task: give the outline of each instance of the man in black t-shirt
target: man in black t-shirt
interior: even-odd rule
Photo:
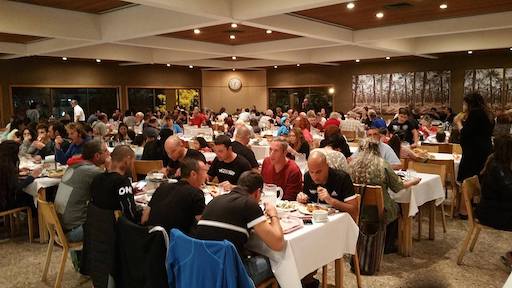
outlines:
[[[259,166],[254,153],[247,145],[249,144],[251,131],[243,124],[236,129],[235,136],[235,141],[232,142],[232,149],[235,153],[244,157],[250,164],[252,168],[258,168]]]
[[[208,172],[211,181],[216,177],[222,188],[226,191],[230,191],[237,182],[241,174],[246,171],[251,170],[251,167],[248,161],[243,157],[233,152],[231,145],[232,143],[230,138],[225,135],[221,135],[217,137],[216,136],[214,150],[217,156],[212,163]]]
[[[182,161],[180,168],[182,179],[177,183],[170,183],[162,184],[154,193],[151,200],[148,204],[148,208],[144,210],[141,222],[153,226],[157,225],[162,226],[168,231],[173,228],[177,228],[184,233],[189,234],[201,216],[205,207],[205,199],[203,191],[200,188],[205,182],[208,176],[207,174],[208,168],[205,162],[187,158]]]
[[[405,139],[412,147],[416,147],[419,142],[418,126],[417,121],[409,119],[409,111],[405,108],[400,108],[398,114],[398,118],[392,120],[389,125],[388,129],[391,134],[401,131],[405,132]]]
[[[127,175],[129,170],[133,166],[133,162],[135,158],[135,152],[127,145],[120,145],[115,148],[111,154],[111,167],[107,172],[96,175],[91,184],[91,203],[102,209],[119,210],[131,221],[138,224],[140,221],[141,212],[135,204],[131,182]]]
[[[167,169],[168,178],[169,177],[176,174],[180,167],[180,162],[186,158],[190,158],[205,162],[206,163],[205,156],[200,152],[196,150],[192,149],[185,148],[181,139],[177,136],[170,136],[165,142],[165,150],[169,158],[169,163]]]
[[[272,274],[268,259],[265,259],[261,256],[253,256],[252,259],[259,258],[265,260],[255,262],[247,258],[244,247],[252,230],[271,250],[280,251],[284,248],[284,237],[275,206],[270,203],[266,203],[265,216],[258,203],[260,201],[263,185],[263,179],[261,175],[254,171],[245,171],[240,177],[236,187],[230,193],[221,195],[213,199],[204,210],[201,220],[198,223],[197,228],[193,233],[195,238],[203,240],[228,240],[236,247],[246,267],[248,274],[252,278],[256,285],[269,278]],[[254,267],[253,263],[258,263],[258,267]],[[267,220],[269,217],[270,223]]]

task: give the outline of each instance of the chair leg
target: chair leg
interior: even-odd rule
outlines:
[[[418,221],[418,241],[422,240],[421,239],[422,229],[422,218],[421,207],[418,207],[418,211],[417,215]]]
[[[53,251],[54,239],[53,233],[50,234],[50,239],[48,245],[46,256],[46,260],[44,266],[42,278],[43,283],[44,282],[47,280],[47,276],[51,259],[52,251]]]
[[[29,239],[29,243],[32,243],[33,239],[33,223],[32,212],[31,208],[28,208],[27,211],[27,217],[28,229]]]
[[[476,230],[475,232],[472,240],[471,243],[469,250],[471,252],[473,252],[475,246],[479,236],[479,234],[481,230],[481,226],[479,225],[477,225]]]
[[[357,286],[359,288],[363,287],[362,286],[361,280],[360,267],[359,259],[357,251],[356,250],[354,257],[353,256],[354,264],[354,268],[356,276]]]
[[[344,268],[341,259],[336,259],[335,262],[335,286],[336,288],[340,288],[343,287],[343,276],[344,272],[343,270]]]
[[[62,256],[59,270],[55,284],[54,288],[60,288],[63,277],[65,266],[66,261],[68,256],[69,249],[65,247],[63,247],[63,252]]]
[[[444,207],[444,203],[441,203],[441,212],[442,220],[443,232],[445,233],[447,232],[446,223],[445,211]]]
[[[327,265],[323,265],[325,266],[322,266],[322,288],[327,288]]]
[[[9,215],[10,229],[10,237],[13,238],[14,238],[14,218],[12,214]]]
[[[467,249],[469,242],[473,234],[474,228],[476,227],[472,226],[471,226],[468,231],[463,243],[461,247],[457,262],[458,265],[461,265],[462,263],[463,258]]]

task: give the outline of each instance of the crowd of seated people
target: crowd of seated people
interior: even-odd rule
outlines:
[[[41,173],[36,168],[20,181],[18,174],[19,157],[40,161],[51,155],[55,155],[55,161],[68,166],[57,192],[55,201],[65,232],[71,242],[83,240],[83,226],[87,217],[87,202],[103,209],[120,210],[129,220],[142,225],[159,225],[168,230],[175,228],[190,236],[205,240],[232,240],[255,283],[260,282],[271,274],[268,258],[260,258],[264,272],[253,271],[244,248],[249,232],[254,230],[269,247],[275,250],[283,249],[283,235],[274,205],[267,203],[263,212],[258,205],[264,183],[277,185],[283,189],[283,199],[302,203],[315,202],[325,203],[354,216],[355,208],[353,183],[377,185],[395,192],[419,183],[418,177],[402,182],[393,171],[402,168],[400,159],[425,161],[411,150],[420,145],[420,138],[425,139],[435,135],[438,142],[446,142],[445,126],[434,126],[434,121],[450,121],[450,138],[459,132],[463,148],[478,134],[478,123],[484,122],[486,129],[492,121],[475,95],[465,100],[468,106],[463,114],[457,116],[449,109],[431,110],[421,115],[407,108],[400,108],[395,118],[387,121],[373,109],[355,109],[347,113],[331,112],[327,120],[325,109],[315,111],[310,104],[303,105],[307,110],[298,111],[290,108],[286,113],[279,107],[261,113],[255,107],[240,109],[232,115],[222,107],[218,113],[194,107],[189,112],[178,106],[172,111],[122,112],[117,108],[111,117],[100,111],[89,116],[90,123],[85,122],[85,114],[76,101],[71,102],[76,115],[70,121],[35,117],[35,112],[30,112],[31,118],[21,119],[13,118],[1,136],[0,153],[7,160],[0,163],[1,210],[28,204],[33,199],[21,191]],[[481,220],[502,229],[509,229],[505,223],[498,223],[493,214],[507,215],[506,209],[499,211],[499,207],[508,208],[507,195],[502,193],[507,186],[510,169],[502,159],[510,159],[510,132],[500,126],[500,135],[508,134],[495,140],[496,148],[486,164],[482,177],[483,197],[477,213]],[[165,176],[176,179],[178,183],[160,185],[144,210],[134,202],[134,195],[139,191],[131,184],[130,171],[137,156],[129,144],[143,145],[142,160],[163,160]],[[384,195],[387,230],[386,251],[393,253],[396,249],[398,207],[386,191]],[[258,160],[250,146],[251,139],[269,131],[273,131],[273,140],[269,141],[269,156]],[[185,141],[180,137],[188,125],[200,127],[222,127],[209,144],[201,135]],[[213,199],[207,206],[201,187],[208,181],[215,181],[228,194],[212,192]],[[364,140],[355,153],[351,152],[343,131],[356,131]],[[318,282],[311,273],[303,279],[303,287],[316,287]],[[244,231],[228,231],[211,222],[227,223],[239,227]],[[213,151],[216,157],[208,164],[204,153]],[[491,181],[497,174],[503,176],[501,181]],[[316,134],[321,136],[320,144],[315,141]],[[299,160],[306,165],[305,169],[300,169]],[[364,213],[363,217],[374,217],[371,213]],[[478,170],[472,166],[471,174]],[[509,119],[503,116],[500,123]]]

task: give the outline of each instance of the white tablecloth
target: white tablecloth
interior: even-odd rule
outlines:
[[[419,211],[418,207],[430,201],[435,200],[435,205],[437,206],[444,202],[445,196],[445,192],[439,175],[420,173],[416,173],[416,176],[421,178],[421,182],[418,184],[407,189],[404,189],[396,193],[388,189],[388,191],[392,199],[393,199],[398,203],[409,203],[409,216],[412,217]]]
[[[454,166],[455,178],[457,178],[458,172],[459,167],[461,158],[459,157],[462,155],[458,155],[460,156],[456,158],[453,154],[445,153],[428,153],[434,157],[433,159],[438,160],[453,160],[454,162]]]
[[[216,155],[214,152],[202,152],[202,153],[205,157],[207,162],[209,163],[213,161],[215,159]]]
[[[184,128],[184,136],[193,137],[200,135],[213,135],[213,131],[211,128],[207,127],[198,128],[197,126],[191,126],[185,125]]]
[[[269,156],[270,150],[270,145],[251,145],[251,150],[254,152],[256,160],[262,160],[268,156]]]
[[[33,197],[35,206],[37,207],[38,191],[42,188],[46,188],[58,185],[61,181],[61,178],[57,178],[41,177],[42,178],[37,178],[29,185],[22,190]]]
[[[350,151],[353,153],[357,152],[358,151],[358,147],[353,146],[349,146]]]
[[[329,216],[329,222],[320,224],[306,225],[300,229],[284,236],[286,245],[283,251],[277,252],[272,250],[261,241],[254,233],[252,234],[247,247],[251,250],[263,255],[269,257],[274,275],[279,283],[280,287],[287,288],[294,288],[301,287],[301,279],[308,274],[323,266],[340,258],[345,254],[354,254],[356,247],[359,231],[357,226],[348,213],[341,213],[335,215]]]
[[[504,288],[512,288],[512,273],[511,273],[508,278],[506,282],[503,287]]]

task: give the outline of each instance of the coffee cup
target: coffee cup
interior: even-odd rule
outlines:
[[[320,223],[327,222],[328,220],[328,212],[324,210],[314,210],[312,214],[313,221],[316,223]]]

